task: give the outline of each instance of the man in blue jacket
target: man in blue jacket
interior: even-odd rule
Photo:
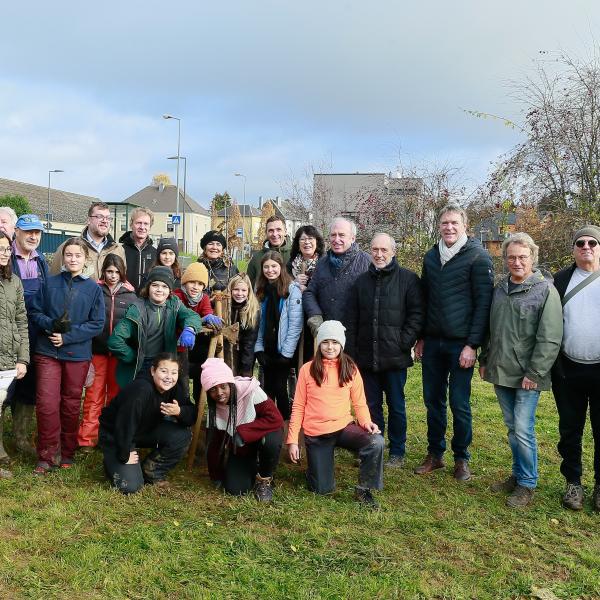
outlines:
[[[493,287],[493,268],[491,258],[479,240],[466,236],[467,220],[465,211],[457,204],[450,203],[440,211],[439,220],[440,242],[426,253],[423,263],[422,282],[427,306],[423,339],[419,340],[415,348],[415,356],[422,359],[423,394],[427,412],[428,436],[428,451],[425,460],[415,470],[415,474],[425,474],[445,467],[443,456],[446,449],[447,407],[447,389],[453,418],[453,436],[451,444],[455,462],[454,477],[457,481],[466,481],[472,478],[468,464],[470,456],[468,449],[472,439],[472,422],[470,402],[471,383],[477,350],[484,341],[487,332]]]

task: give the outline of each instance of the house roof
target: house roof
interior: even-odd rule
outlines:
[[[174,214],[176,211],[176,205],[177,189],[175,185],[158,186],[154,185],[150,185],[143,188],[123,201],[151,209],[153,212]],[[185,198],[185,208],[186,212],[210,216],[210,212],[201,206],[186,193]],[[180,188],[180,211],[183,212],[183,192]]]
[[[261,211],[257,207],[246,204],[240,204],[238,206],[240,213],[241,217],[261,217]],[[224,217],[225,213],[224,208],[218,212],[218,217]],[[230,209],[228,209],[228,214],[230,214]]]
[[[473,227],[473,231],[476,236],[485,241],[500,241],[504,240],[507,232],[501,232],[500,229],[504,226],[513,226],[516,222],[516,213],[512,212],[505,215],[497,214],[484,219]]]
[[[88,218],[88,209],[93,202],[99,202],[104,201],[99,198],[51,188],[50,192],[52,220],[56,222],[79,224],[86,223]],[[29,201],[32,211],[44,220],[47,212],[48,198],[48,187],[35,185],[23,182],[0,178],[0,196],[9,195],[19,195],[24,197]]]

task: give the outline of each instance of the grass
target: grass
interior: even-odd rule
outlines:
[[[280,464],[275,500],[271,506],[260,506],[250,497],[233,499],[211,488],[204,467],[188,474],[181,466],[172,478],[174,486],[166,495],[151,487],[132,497],[123,497],[105,484],[99,453],[86,456],[75,468],[38,479],[31,474],[33,463],[13,462],[14,479],[0,481],[0,598],[138,599],[181,598],[329,598],[600,598],[600,517],[587,506],[580,514],[567,511],[559,506],[563,486],[557,453],[557,417],[552,397],[545,393],[539,406],[537,431],[540,448],[540,485],[533,507],[518,511],[505,508],[503,496],[490,493],[488,484],[505,475],[511,462],[500,412],[491,387],[475,378],[473,407],[474,431],[472,467],[475,478],[464,486],[453,482],[450,470],[416,478],[410,470],[423,457],[426,445],[425,411],[422,404],[419,367],[411,370],[407,386],[409,425],[407,468],[386,473],[385,490],[377,495],[383,509],[378,514],[364,511],[351,499],[357,473],[351,455],[339,453],[336,494],[317,498],[304,488],[302,470],[285,463]],[[589,490],[593,484],[591,472],[591,434],[586,430],[585,475]]]

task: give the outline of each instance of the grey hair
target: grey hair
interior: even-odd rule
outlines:
[[[502,256],[506,261],[508,245],[515,244],[529,248],[532,256],[533,266],[537,266],[539,254],[539,248],[529,234],[522,232],[515,232],[503,241],[502,246]]]
[[[371,242],[371,244],[376,237],[381,236],[385,236],[389,239],[392,251],[393,251],[395,255],[396,249],[396,243],[393,237],[387,233],[383,232],[376,232],[373,236]]]
[[[150,218],[150,226],[152,227],[154,224],[154,215],[153,211],[145,207],[137,207],[131,212],[129,222],[130,227],[132,227],[134,222],[138,217],[139,215],[144,214]]]
[[[455,202],[449,202],[439,211],[438,215],[438,219],[441,220],[446,213],[453,212],[460,214],[464,225],[466,226],[468,221],[467,214],[465,210],[461,206]]]
[[[17,221],[17,216],[15,212],[11,207],[7,206],[4,206],[0,207],[0,212],[7,214],[10,218],[14,227]]]
[[[342,216],[338,216],[334,218],[333,218],[330,224],[329,230],[331,233],[331,231],[335,225],[339,222],[344,222],[350,225],[351,229],[351,233],[355,238],[357,234],[357,228],[356,224],[352,221]]]

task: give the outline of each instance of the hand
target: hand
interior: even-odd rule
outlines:
[[[202,318],[202,323],[218,331],[223,328],[223,319],[213,314],[209,314]]]
[[[323,318],[322,315],[314,315],[307,320],[307,324],[314,338],[316,338],[318,329],[323,322]]]
[[[529,390],[533,390],[537,389],[538,385],[537,383],[533,381],[526,377],[524,377],[521,385],[522,389]]]
[[[300,273],[296,276],[295,281],[299,284],[301,288],[303,287],[305,288],[308,282],[308,276],[305,274]]]
[[[130,452],[129,458],[126,464],[138,464],[139,462],[139,456],[136,450]]]
[[[485,377],[486,367],[484,366],[480,366],[479,369],[479,374],[481,379],[484,379]]]
[[[25,375],[27,371],[27,367],[25,364],[21,363],[17,363],[15,368],[17,373],[16,375],[16,379],[22,379]]]
[[[367,422],[362,426],[364,430],[372,434],[380,434],[381,432],[379,428],[376,423],[372,422]]]
[[[297,464],[301,457],[300,449],[298,444],[292,443],[288,445],[288,449],[289,457],[292,462],[292,463]]]
[[[186,326],[180,335],[178,340],[177,345],[190,349],[194,347],[195,341],[195,333],[192,328]]]
[[[416,341],[416,343],[414,347],[414,352],[415,358],[420,361],[423,355],[424,345],[424,341],[425,340],[421,339]]]
[[[460,355],[459,360],[459,367],[466,369],[473,367],[475,363],[476,359],[476,351],[472,348],[470,346],[466,345],[463,349]]]
[[[63,341],[62,334],[58,333],[54,333],[49,335],[49,339],[52,344],[57,348],[61,347],[63,345]]]
[[[160,409],[161,413],[165,416],[179,416],[181,412],[181,408],[176,400],[172,400],[174,401],[166,403],[161,401]]]

